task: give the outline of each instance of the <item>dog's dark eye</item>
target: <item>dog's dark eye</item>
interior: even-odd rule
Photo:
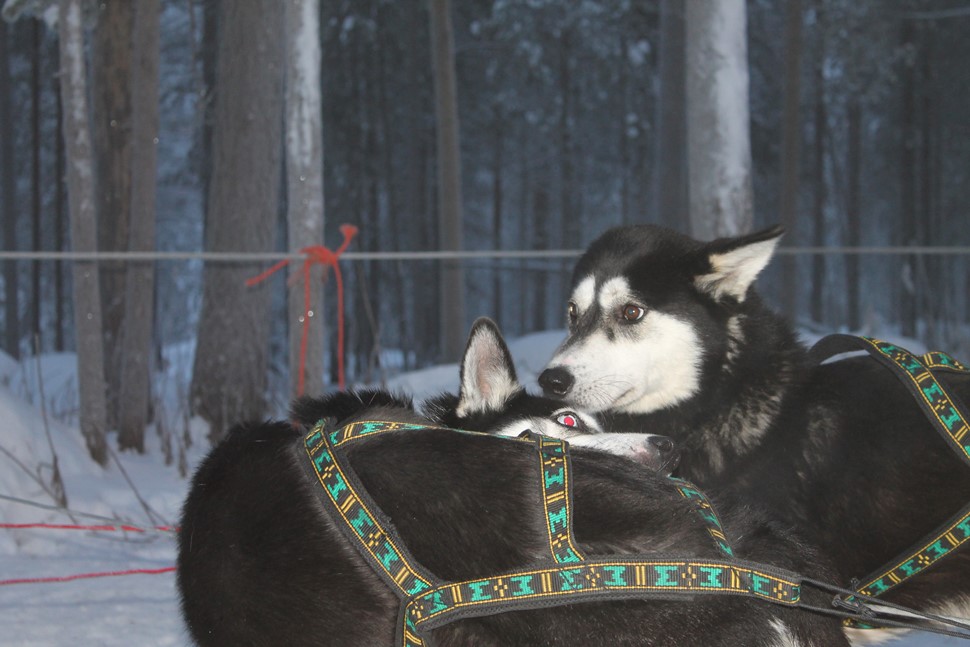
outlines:
[[[567,308],[567,315],[569,323],[572,324],[576,321],[578,314],[578,310],[576,304],[573,302],[569,302]]]
[[[643,308],[634,304],[630,304],[628,303],[623,306],[621,310],[621,315],[625,320],[630,322],[639,321],[643,317],[645,312]]]

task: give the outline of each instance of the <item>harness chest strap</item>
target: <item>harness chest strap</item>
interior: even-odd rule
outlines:
[[[830,335],[819,341],[810,351],[813,359],[818,362],[837,354],[863,349],[892,371],[914,396],[924,412],[947,443],[966,464],[970,465],[970,415],[962,404],[954,400],[936,378],[934,372],[939,371],[961,373],[969,372],[965,366],[945,353],[934,351],[919,357],[896,345],[873,338],[847,335]],[[896,559],[853,584],[852,588],[867,596],[879,596],[933,565],[963,546],[970,540],[970,503],[915,544]]]
[[[793,606],[800,602],[800,577],[785,570],[733,560],[688,560],[652,555],[633,555],[587,558],[579,551],[572,533],[568,445],[563,441],[529,433],[524,439],[537,447],[542,475],[540,479],[552,562],[483,579],[460,582],[442,582],[412,558],[390,521],[374,503],[350,467],[339,457],[338,446],[356,439],[394,431],[424,429],[430,427],[396,422],[372,421],[357,422],[331,432],[322,420],[304,439],[308,460],[303,463],[309,475],[321,485],[317,493],[343,534],[402,601],[395,644],[404,647],[427,646],[426,631],[464,617],[489,615],[515,609],[529,609],[591,600],[661,598],[667,599],[708,594],[738,594]],[[687,482],[678,481],[678,488],[701,509],[710,509],[703,517],[717,545],[728,549],[717,518],[703,494]]]
[[[952,450],[970,466],[970,414],[962,404],[953,398],[933,374],[937,371],[967,373],[967,369],[961,363],[942,352],[930,352],[921,358],[898,346],[873,338],[838,334],[824,337],[810,351],[810,357],[817,363],[835,355],[851,351],[864,350],[890,370],[914,396],[919,405]]]

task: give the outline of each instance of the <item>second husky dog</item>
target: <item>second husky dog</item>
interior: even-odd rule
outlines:
[[[416,567],[446,581],[457,602],[528,600],[544,591],[560,596],[649,584],[656,592],[679,583],[686,596],[678,600],[577,598],[565,607],[546,597],[548,603],[477,617],[473,608],[456,622],[431,630],[428,643],[440,647],[591,647],[595,645],[706,647],[849,647],[837,618],[768,602],[786,591],[768,570],[718,567],[724,553],[712,539],[710,519],[697,514],[696,503],[656,471],[664,471],[663,447],[649,465],[581,447],[573,451],[567,478],[561,453],[540,464],[535,444],[443,429],[415,412],[410,403],[380,390],[301,400],[292,413],[297,422],[313,425],[320,419],[335,419],[333,435],[286,422],[239,424],[205,459],[194,476],[181,521],[177,580],[183,616],[193,642],[202,646],[374,647],[394,644],[402,602],[395,593]],[[526,394],[516,381],[494,325],[481,321],[472,331],[457,399],[442,399],[431,411],[467,429],[512,433],[527,429],[554,433],[575,433],[561,402]],[[823,559],[810,547],[748,506],[719,504],[724,533],[738,557],[828,577]],[[575,529],[575,549],[598,563],[579,574],[576,560],[549,575],[534,571],[549,564],[555,522]],[[356,420],[368,428],[389,424],[420,428],[367,435],[337,451],[330,440]],[[827,607],[832,596],[805,587],[799,599],[816,607]],[[730,592],[745,583],[760,599],[735,595],[700,596],[705,587]],[[623,567],[617,563],[632,554],[655,555],[657,564]],[[569,516],[550,516],[548,508],[571,493]],[[387,570],[379,572],[359,548],[365,543]],[[422,613],[440,612],[440,598],[428,597]],[[549,495],[549,484],[568,482],[572,488]],[[679,569],[673,559],[692,561],[690,569]],[[410,596],[426,589],[406,588]]]
[[[646,225],[612,229],[593,242],[576,266],[567,310],[568,336],[538,379],[546,393],[588,410],[614,413],[612,427],[645,430],[673,437],[682,449],[680,474],[706,486],[728,489],[781,515],[833,557],[845,585],[886,564],[967,504],[970,490],[970,472],[933,429],[912,397],[891,372],[868,357],[855,357],[813,367],[790,325],[764,305],[752,285],[773,254],[782,230],[773,228],[749,235],[703,243],[664,228]],[[890,592],[887,599],[923,609],[934,609],[965,616],[970,612],[970,550],[965,548]],[[952,375],[942,379],[952,394],[970,402],[970,376]]]

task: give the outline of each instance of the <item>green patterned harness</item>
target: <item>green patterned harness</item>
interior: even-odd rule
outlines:
[[[889,368],[914,396],[928,418],[947,444],[965,463],[970,464],[970,415],[962,404],[953,398],[935,377],[935,373],[967,373],[968,369],[949,355],[936,351],[919,357],[896,345],[870,337],[857,337],[849,335],[830,335],[820,340],[811,350],[812,357],[817,363],[835,355],[863,349],[878,361]],[[881,595],[954,553],[970,540],[970,503],[949,519],[917,542],[898,557],[872,573],[853,582],[852,588],[862,594],[872,597]],[[846,620],[847,624],[861,628],[868,627]]]
[[[391,522],[376,505],[342,455],[340,447],[355,440],[391,432],[440,428],[390,421],[360,421],[332,430],[321,420],[304,439],[307,461],[303,462],[309,476],[320,484],[317,493],[337,526],[392,591],[402,600],[395,646],[418,647],[429,645],[427,632],[458,619],[586,601],[654,598],[675,599],[707,594],[729,594],[740,595],[789,606],[800,606],[803,578],[783,569],[734,559],[715,511],[701,491],[686,481],[670,479],[676,489],[695,506],[723,559],[710,559],[641,555],[585,556],[578,547],[572,528],[572,495],[570,459],[567,442],[528,432],[514,441],[531,443],[536,449],[550,558],[539,564],[486,578],[455,582],[443,582],[418,563],[408,551]],[[451,433],[471,433],[447,429]]]

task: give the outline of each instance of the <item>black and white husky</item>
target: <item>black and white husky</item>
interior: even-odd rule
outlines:
[[[970,472],[936,434],[913,399],[891,372],[867,357],[856,357],[814,366],[789,324],[765,306],[751,285],[773,255],[782,230],[773,228],[745,236],[703,243],[664,228],[646,225],[611,229],[594,242],[576,265],[567,313],[568,335],[538,380],[546,393],[586,410],[613,414],[608,428],[646,430],[673,437],[683,449],[679,473],[692,480],[760,504],[789,521],[834,559],[843,584],[866,575],[908,548],[969,502]],[[970,549],[951,556],[890,593],[886,598],[922,609],[936,609],[965,616],[970,607]],[[970,379],[957,375],[945,381],[951,392],[970,400]]]
[[[427,410],[436,420],[418,414],[409,401],[379,390],[300,400],[292,411],[295,422],[238,425],[208,456],[195,474],[181,520],[177,577],[183,615],[192,639],[200,645],[373,647],[393,644],[400,603],[320,507],[316,487],[301,465],[306,427],[324,416],[344,421],[375,419],[435,424],[443,421],[462,428],[513,434],[525,429],[575,435],[578,425],[596,425],[596,417],[563,408],[561,401],[527,395],[515,379],[508,352],[493,324],[480,322],[474,327],[463,364],[460,395],[438,398]],[[349,446],[343,455],[416,560],[439,577],[451,581],[490,576],[540,562],[549,552],[534,446],[525,442],[438,429],[426,429],[380,435]],[[698,598],[685,602],[646,600],[594,602],[463,619],[432,631],[435,647],[654,645],[698,646],[815,647],[847,645],[837,620],[756,600],[727,596]],[[668,443],[648,443],[645,453],[638,448],[635,461],[583,446],[572,450],[573,515],[576,540],[586,554],[655,553],[717,559],[716,546],[688,500],[674,490],[665,476],[673,450]],[[718,502],[722,520],[738,557],[776,564],[797,572],[829,575],[816,552],[747,506]],[[600,436],[582,433],[570,439]]]

